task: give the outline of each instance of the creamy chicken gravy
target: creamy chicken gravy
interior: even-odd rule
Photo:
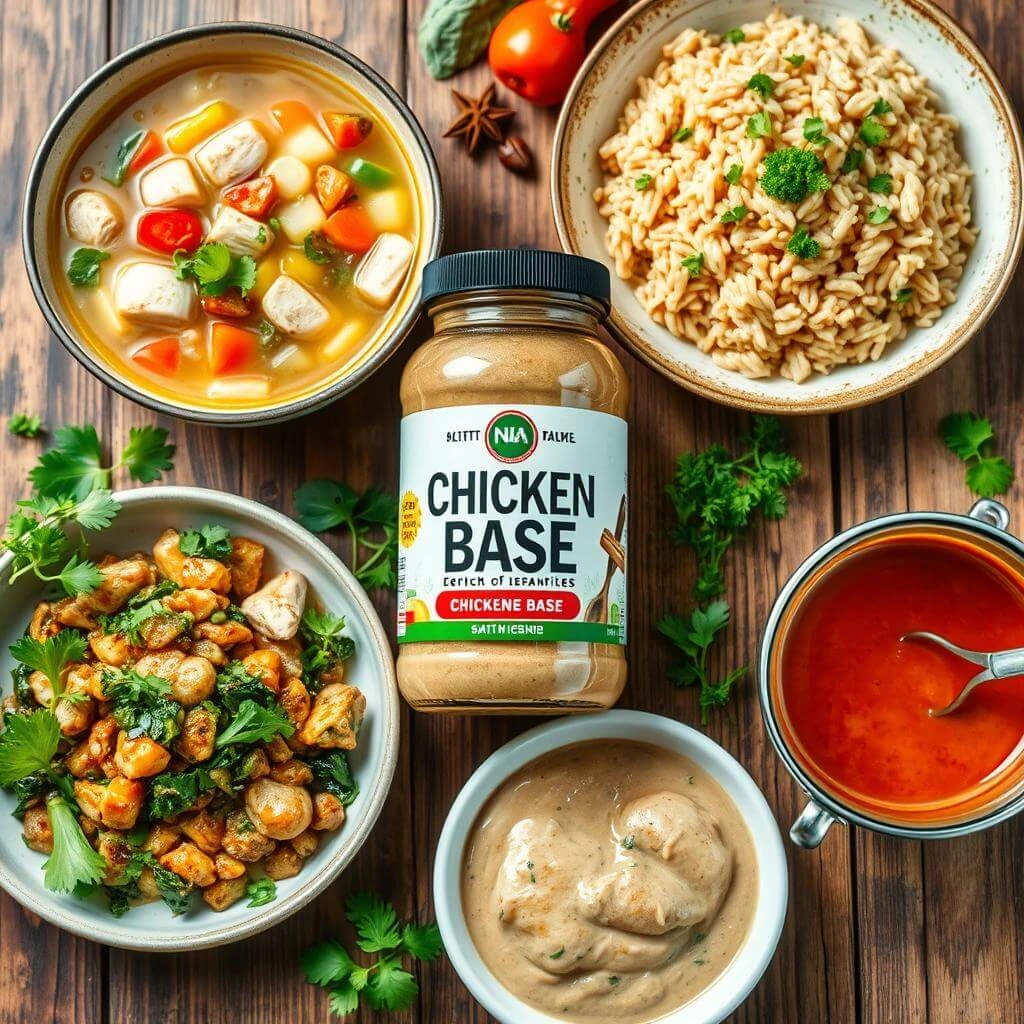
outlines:
[[[750,833],[734,804],[714,779],[688,759],[657,746],[614,740],[576,744],[538,759],[507,780],[486,805],[471,833],[463,867],[462,902],[469,930],[483,962],[514,995],[543,1012],[565,1019],[638,1024],[655,1020],[691,1000],[726,968],[749,932],[757,898],[756,857]]]

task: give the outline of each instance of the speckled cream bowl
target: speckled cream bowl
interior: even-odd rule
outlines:
[[[93,551],[148,551],[165,527],[181,529],[207,522],[221,523],[231,531],[267,545],[266,569],[272,574],[289,567],[298,570],[309,580],[309,600],[346,618],[347,630],[357,646],[347,677],[364,692],[367,702],[366,718],[350,762],[361,792],[346,812],[346,820],[338,831],[322,834],[320,845],[297,876],[277,883],[277,900],[259,908],[249,909],[244,898],[220,914],[211,910],[197,894],[190,911],[175,918],[162,902],[136,906],[120,919],[112,917],[101,894],[84,901],[45,889],[42,867],[46,857],[25,847],[19,822],[10,815],[17,803],[12,794],[0,790],[0,886],[28,910],[55,925],[90,940],[124,948],[154,951],[194,950],[248,938],[284,920],[318,895],[343,871],[366,840],[376,822],[392,782],[399,744],[399,707],[397,686],[388,638],[366,594],[350,572],[323,543],[278,511],[234,495],[194,487],[156,486],[118,493],[123,509],[109,529],[91,539]],[[22,634],[41,591],[39,582],[27,574],[8,586],[11,555],[0,557],[0,646],[7,669],[14,666],[6,648]]]
[[[444,229],[439,173],[428,138],[408,105],[378,72],[335,43],[309,33],[279,25],[240,21],[192,26],[148,40],[116,56],[82,83],[61,108],[37,149],[29,172],[22,213],[22,244],[26,267],[35,298],[52,331],[72,356],[109,387],[128,398],[164,414],[217,425],[259,425],[296,418],[332,402],[365,381],[396,352],[419,315],[420,278],[424,265],[439,254]],[[65,174],[88,138],[139,91],[184,69],[239,58],[239,54],[309,67],[353,89],[390,129],[407,162],[413,187],[418,236],[414,261],[397,299],[374,330],[371,340],[347,361],[299,394],[231,409],[213,400],[191,400],[125,377],[117,361],[88,341],[62,297],[55,278],[64,272],[51,248],[52,225],[62,217],[60,202]]]
[[[519,1000],[490,972],[474,946],[462,909],[462,870],[465,848],[475,821],[494,792],[511,776],[537,758],[564,746],[594,740],[626,740],[654,745],[689,758],[714,778],[734,803],[749,829],[757,859],[758,897],[750,932],[731,963],[710,985],[682,1007],[657,1018],[658,1024],[717,1024],[735,1010],[753,990],[774,956],[786,915],[788,892],[787,865],[778,826],[761,792],[745,769],[724,749],[699,731],[668,718],[638,711],[614,710],[586,716],[560,719],[531,730],[499,749],[478,768],[457,796],[443,827],[436,852],[433,881],[435,909],[447,956],[474,998],[502,1024],[565,1024]]]
[[[745,22],[764,19],[774,5],[766,0],[645,0],[625,13],[597,43],[573,84],[560,116],[553,148],[550,185],[557,230],[564,249],[605,262],[613,272],[611,329],[633,353],[666,377],[703,396],[738,408],[779,414],[833,412],[869,404],[903,390],[951,358],[969,342],[996,308],[1012,279],[1024,235],[1021,188],[1024,177],[1024,148],[1019,123],[1009,98],[982,52],[958,24],[929,0],[781,0],[785,11],[829,27],[841,16],[858,19],[871,37],[895,48],[929,79],[943,107],[961,122],[960,147],[975,176],[972,204],[973,220],[981,229],[953,303],[930,328],[913,328],[906,339],[888,348],[878,361],[841,367],[800,384],[778,377],[754,380],[719,367],[693,344],[678,339],[646,314],[629,284],[617,277],[604,245],[605,224],[591,196],[603,179],[596,152],[613,132],[626,101],[635,93],[637,77],[651,72],[660,60],[661,48],[688,26],[722,33]]]

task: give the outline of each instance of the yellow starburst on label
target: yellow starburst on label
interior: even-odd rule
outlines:
[[[411,491],[407,491],[403,495],[400,503],[399,518],[399,542],[403,548],[410,548],[416,540],[422,523],[422,512],[420,502],[416,494]]]

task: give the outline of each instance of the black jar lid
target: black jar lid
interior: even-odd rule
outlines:
[[[610,308],[610,273],[602,263],[583,257],[559,252],[522,248],[468,251],[439,257],[425,265],[422,278],[422,302],[427,304],[440,297],[451,294],[484,290],[536,290],[586,296],[600,302],[606,313]]]

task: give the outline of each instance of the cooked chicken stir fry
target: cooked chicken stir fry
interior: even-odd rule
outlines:
[[[292,568],[264,579],[264,546],[247,538],[229,536],[224,527],[207,526],[181,534],[168,528],[150,552],[100,562],[103,582],[90,593],[36,606],[24,643],[43,645],[65,633],[63,648],[82,653],[54,670],[31,670],[27,662],[15,670],[15,696],[5,701],[5,721],[43,709],[52,712],[58,752],[50,767],[15,783],[27,846],[45,855],[53,852],[58,825],[48,807],[65,800],[89,845],[102,857],[102,883],[117,914],[136,902],[163,898],[176,914],[186,910],[193,889],[217,912],[245,897],[261,876],[277,881],[296,875],[317,849],[322,833],[339,829],[358,790],[344,753],[355,748],[366,707],[364,695],[346,680],[345,663],[355,649],[340,617],[306,608],[307,581]]]

